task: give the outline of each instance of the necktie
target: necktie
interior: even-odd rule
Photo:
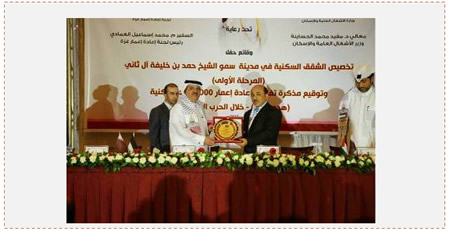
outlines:
[[[252,122],[255,116],[256,116],[260,109],[260,107],[256,107],[256,109],[255,107],[251,113],[250,118],[250,126]]]

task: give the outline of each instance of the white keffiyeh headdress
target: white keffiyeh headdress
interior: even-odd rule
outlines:
[[[195,114],[195,109],[197,106],[201,108],[203,105],[203,103],[199,100],[198,99],[195,103],[189,100],[186,95],[182,95],[180,98],[180,103],[182,107],[184,115],[188,115]],[[190,85],[195,85],[201,87],[202,83],[198,81],[191,80],[187,80],[184,82],[185,84],[183,91],[184,90]]]

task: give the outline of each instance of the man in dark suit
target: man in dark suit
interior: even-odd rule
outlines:
[[[282,114],[280,110],[271,105],[267,102],[268,94],[268,89],[264,86],[258,85],[251,88],[251,98],[253,105],[252,109],[248,111],[244,114],[243,131],[243,138],[239,139],[243,142],[237,144],[244,148],[244,152],[248,153],[252,153],[256,152],[256,145],[276,145],[282,118]]]
[[[151,152],[155,148],[159,149],[162,152],[170,152],[169,122],[170,110],[177,102],[178,100],[179,91],[177,85],[173,83],[169,83],[164,88],[164,102],[151,110],[149,118],[149,130],[150,134]]]

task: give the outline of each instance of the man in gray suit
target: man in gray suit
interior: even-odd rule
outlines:
[[[173,83],[168,83],[164,88],[164,102],[151,110],[149,118],[149,125],[151,148],[151,152],[155,148],[159,149],[162,152],[170,152],[169,126],[169,113],[172,107],[176,104],[178,100],[179,91],[177,85]]]

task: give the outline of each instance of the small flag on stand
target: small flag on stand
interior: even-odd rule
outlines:
[[[344,141],[344,144],[340,147],[341,151],[340,150],[341,154],[347,155],[348,154],[348,150],[347,145]]]
[[[128,150],[130,153],[133,152],[137,153],[140,152],[140,147],[137,145],[135,136],[135,132],[133,132],[133,136],[132,134],[130,141],[128,145]]]
[[[122,137],[120,132],[119,131],[119,135],[115,144],[116,151],[121,153],[126,152],[126,144]]]

